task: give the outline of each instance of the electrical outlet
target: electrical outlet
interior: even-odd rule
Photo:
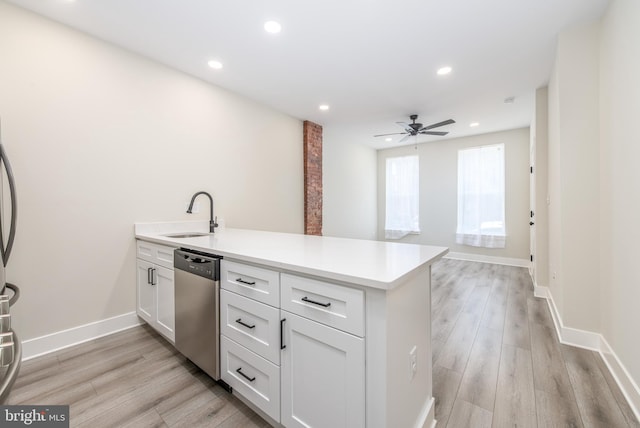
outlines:
[[[414,346],[409,353],[409,380],[412,380],[415,376],[417,372],[417,348],[418,347]]]

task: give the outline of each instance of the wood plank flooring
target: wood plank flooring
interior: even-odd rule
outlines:
[[[25,362],[6,404],[41,404],[45,405],[70,404],[70,427],[104,428],[191,427],[261,428],[270,426],[239,400],[226,392],[205,374],[185,358],[148,326],[144,325],[51,354]]]
[[[546,301],[533,297],[533,287],[527,269],[444,259],[433,265],[432,276],[433,375],[436,419],[440,428],[511,427],[530,427],[639,428],[639,424],[599,355],[594,352],[559,344]]]
[[[526,269],[445,259],[435,264],[432,271],[433,331],[433,388],[436,401],[435,414],[439,428],[577,427],[640,428],[639,424],[598,354],[593,352],[559,344],[545,300],[533,298],[531,281]],[[269,425],[237,399],[226,392],[151,329],[145,325],[25,362],[7,404],[70,404],[71,427],[111,428],[184,427],[262,428]]]

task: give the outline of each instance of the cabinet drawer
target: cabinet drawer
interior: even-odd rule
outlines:
[[[281,278],[281,308],[285,310],[364,338],[364,294],[362,290],[282,273]]]
[[[174,248],[162,245],[152,243],[140,240],[137,240],[137,258],[151,262],[170,269],[173,269],[173,256]]]
[[[280,422],[280,368],[227,338],[221,335],[221,378],[235,390],[259,408],[276,421]]]
[[[278,272],[267,269],[257,267],[234,262],[222,259],[221,264],[221,288],[225,289],[275,307],[279,307],[280,293],[279,287],[280,275]]]
[[[280,363],[280,341],[279,310],[275,308],[241,296],[225,290],[221,290],[221,297],[220,301],[221,307],[220,319],[221,323],[221,333],[236,342],[279,366]]]

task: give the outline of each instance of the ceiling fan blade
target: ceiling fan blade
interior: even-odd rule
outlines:
[[[394,135],[402,135],[407,134],[407,132],[404,132],[400,133],[396,133],[382,134],[374,135],[373,137],[389,136]]]
[[[398,143],[401,143],[405,141],[410,137],[411,137],[411,134],[407,134],[407,135],[399,140]]]
[[[409,133],[413,131],[413,130],[410,126],[410,125],[404,122],[396,122],[396,124],[397,124],[405,129],[405,131],[409,132]]]
[[[448,132],[430,131],[420,131],[419,134],[430,135],[432,135],[443,136],[448,134]]]
[[[452,119],[448,119],[450,120],[447,120],[437,123],[421,128],[420,131],[427,130],[443,126],[455,123],[456,122]]]

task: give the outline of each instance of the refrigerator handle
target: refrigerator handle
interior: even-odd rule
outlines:
[[[6,266],[11,252],[14,241],[16,226],[17,211],[15,183],[11,167],[5,152],[4,147],[0,143],[0,164],[4,163],[10,191],[11,209],[11,221],[6,248],[4,246],[4,240],[2,234],[2,228],[0,224],[0,247],[3,265]]]

